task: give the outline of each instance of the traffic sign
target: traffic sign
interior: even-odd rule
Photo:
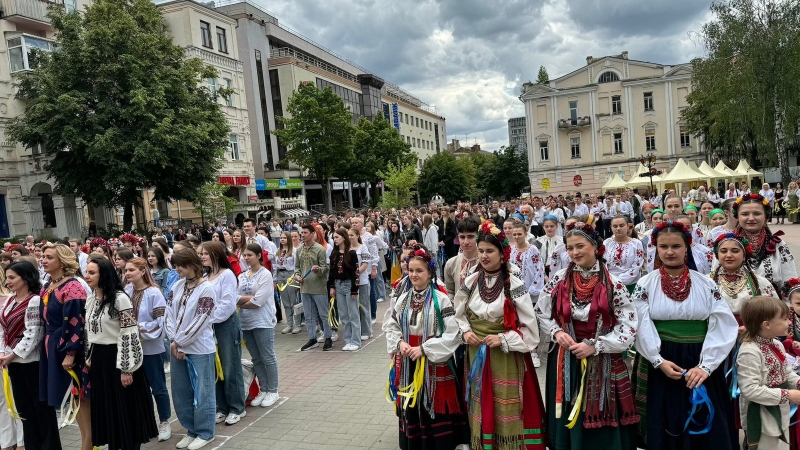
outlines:
[[[542,184],[542,189],[546,191],[549,190],[550,186],[550,180],[547,178],[543,178],[542,181],[541,186]]]

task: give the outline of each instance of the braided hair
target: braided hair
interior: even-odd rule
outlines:
[[[581,222],[577,222],[568,226],[564,238],[566,243],[567,238],[573,236],[581,236],[590,242],[596,249],[596,256],[598,263],[599,270],[598,274],[599,278],[599,283],[603,284],[606,288],[609,305],[613,304],[614,290],[604,257],[605,247],[597,231],[590,225]],[[572,260],[567,267],[562,283],[567,283],[571,295],[575,294],[572,284],[572,280],[576,265]]]

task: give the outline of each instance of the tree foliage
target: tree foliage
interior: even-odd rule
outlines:
[[[51,157],[45,167],[57,193],[82,197],[91,206],[124,207],[124,229],[131,229],[133,219],[133,206],[140,201],[140,190],[153,188],[156,198],[169,201],[175,199],[198,200],[203,186],[216,178],[220,158],[228,145],[229,127],[214,94],[199,84],[206,79],[217,76],[216,70],[197,59],[186,59],[182,48],[174,44],[160,11],[150,0],[96,0],[84,12],[67,14],[62,6],[52,6],[49,12],[58,43],[57,50],[50,54],[40,52],[35,55],[36,69],[18,82],[18,98],[26,101],[24,112],[10,122],[8,136],[28,147],[43,146]]]
[[[328,181],[334,177],[346,177],[348,169],[352,168],[354,159],[353,144],[354,129],[351,123],[352,115],[341,99],[328,87],[321,91],[312,83],[301,83],[289,99],[286,117],[277,117],[285,128],[271,131],[288,147],[286,159],[308,170],[309,174],[321,184],[325,211],[332,211]]]
[[[522,154],[516,151],[516,147],[512,145],[507,147],[505,146],[494,152],[494,160],[480,171],[479,175],[485,187],[486,195],[498,198],[502,197],[509,198],[518,197],[524,187],[529,186],[528,167],[527,154],[523,152]]]
[[[387,169],[379,172],[379,176],[383,179],[384,184],[388,191],[384,192],[380,203],[381,209],[389,209],[393,208],[400,209],[405,208],[412,205],[413,189],[417,183],[418,177],[416,170],[415,165],[411,164],[400,166],[393,163],[389,163]]]
[[[547,69],[542,65],[541,65],[538,72],[537,77],[536,84],[548,84],[549,82],[549,75]]]
[[[201,196],[194,204],[194,211],[200,214],[204,219],[212,218],[216,221],[226,223],[225,217],[232,212],[234,206],[237,201],[225,195],[229,187],[216,181],[214,181],[203,186],[200,192]]]
[[[410,145],[403,141],[399,133],[382,114],[377,114],[372,122],[365,117],[361,117],[355,129],[353,152],[357,163],[352,165],[347,175],[348,179],[355,182],[371,182],[372,190],[371,198],[374,204],[378,200],[377,185],[380,180],[379,172],[387,170],[390,163],[394,164],[399,167],[416,164],[417,156],[411,149]]]
[[[442,196],[446,203],[453,203],[459,200],[469,199],[472,194],[475,181],[475,169],[471,162],[468,158],[458,159],[449,152],[443,152],[428,158],[423,165],[419,177],[418,187],[421,195],[426,201],[436,195]]]
[[[693,91],[687,98],[689,105],[681,115],[692,134],[703,138],[705,146],[715,152],[720,158],[731,160],[756,157],[763,166],[778,166],[784,185],[789,181],[788,150],[794,143],[800,117],[800,67],[796,63],[800,58],[800,0],[733,0],[723,3],[714,3],[711,8],[716,18],[703,26],[701,36],[708,51],[708,56],[693,61]]]
[[[470,198],[472,200],[480,199],[486,197],[487,193],[487,182],[491,181],[484,175],[488,173],[495,162],[496,157],[493,153],[483,152],[477,152],[468,155],[468,159],[473,167],[475,175],[475,181]]]

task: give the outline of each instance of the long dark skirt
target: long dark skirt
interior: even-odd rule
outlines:
[[[435,418],[431,418],[430,414],[422,405],[422,395],[421,393],[414,408],[410,407],[404,410],[397,405],[396,410],[399,420],[399,446],[401,450],[454,450],[458,445],[470,443],[470,432],[466,413],[456,414],[435,414]],[[416,364],[409,360],[409,373],[413,374]],[[466,406],[462,403],[462,411],[466,411]]]
[[[117,345],[96,345],[92,346],[91,365],[89,377],[92,388],[91,407],[92,441],[94,446],[108,445],[108,450],[134,450],[158,435],[152,397],[143,369],[136,370],[133,374],[133,384],[124,388],[121,382],[121,371],[116,368]]]
[[[648,373],[647,390],[647,450],[678,449],[684,450],[717,449],[736,450],[738,434],[734,421],[733,404],[730,400],[722,368],[715,370],[703,383],[715,410],[711,428],[706,434],[690,435],[689,430],[698,431],[696,426],[691,426],[685,433],[683,430],[691,409],[690,399],[691,391],[686,386],[685,379],[675,380],[667,378],[662,371],[651,366]],[[697,366],[699,362],[703,343],[677,343],[661,340],[661,354],[663,358],[670,361],[687,370]],[[696,411],[695,418],[700,423],[705,423],[709,411],[703,406]]]
[[[560,418],[556,419],[556,400],[557,358],[557,346],[554,346],[554,350],[549,354],[547,367],[546,382],[547,428],[549,439],[549,448],[555,450],[635,450],[637,425],[633,425],[588,429],[583,427],[584,412],[580,412],[576,425],[572,429],[566,428],[572,405],[565,401],[562,405],[562,413]],[[564,355],[570,357],[570,381],[575,393],[581,379],[580,360],[568,352]]]

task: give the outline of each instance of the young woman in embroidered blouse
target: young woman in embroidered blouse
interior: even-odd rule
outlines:
[[[140,446],[158,435],[149,385],[142,366],[144,356],[138,328],[137,312],[129,297],[125,293],[112,263],[104,258],[94,258],[87,263],[85,281],[94,291],[86,303],[87,366],[92,366],[88,376],[92,387],[91,403],[92,411],[92,445],[97,446],[108,445],[109,450],[138,450]],[[144,261],[139,259],[140,263],[145,266]]]
[[[120,247],[114,254],[113,262],[116,268],[117,273],[119,278],[123,285],[123,286],[127,284],[127,280],[125,278],[124,274],[126,263],[135,257],[134,252],[124,247]]]
[[[41,399],[45,399],[51,407],[60,407],[68,389],[77,388],[80,406],[76,418],[81,436],[81,450],[92,450],[91,409],[89,400],[88,369],[85,365],[84,350],[84,324],[86,313],[87,292],[75,276],[80,269],[75,253],[67,246],[62,244],[49,244],[44,247],[42,264],[49,280],[42,290],[40,296],[42,300],[40,310],[45,322],[45,339],[40,354],[39,393]],[[79,382],[74,383],[69,369],[77,375]]]
[[[354,228],[350,228],[347,233],[351,250],[355,252],[358,262],[356,273],[358,285],[358,296],[356,308],[358,312],[358,328],[353,330],[351,342],[353,346],[350,350],[356,350],[361,347],[361,342],[371,338],[373,333],[371,318],[370,290],[371,288],[369,277],[371,264],[377,255],[371,255],[369,248],[365,245],[362,245],[360,233]],[[347,344],[348,340],[345,334],[344,340]],[[340,323],[345,323],[341,319]]]
[[[691,224],[691,228],[693,235],[693,243],[697,244],[701,244],[707,246],[707,241],[703,232],[699,227],[698,218],[698,213],[699,211],[697,207],[693,205],[689,205],[684,208],[683,214],[680,214],[689,218],[689,223]]]
[[[37,295],[41,288],[38,269],[28,261],[19,261],[11,264],[5,271],[5,278],[0,268],[0,333],[0,370],[7,369],[10,381],[13,387],[13,398],[4,398],[4,394],[0,394],[3,403],[15,402],[16,410],[21,420],[12,418],[5,404],[0,405],[3,409],[0,420],[0,447],[7,449],[16,448],[22,450],[26,447],[33,449],[61,449],[55,409],[39,399],[38,390],[39,353],[44,334],[44,324],[39,314],[40,297]]]
[[[655,270],[640,279],[632,296],[638,315],[638,331],[635,344],[637,351],[635,383],[637,410],[642,417],[640,433],[649,450],[682,448],[687,450],[713,448],[736,450],[738,434],[733,419],[733,407],[721,365],[735,344],[738,326],[734,317],[713,280],[693,270],[694,259],[690,250],[691,232],[686,226],[678,222],[666,221],[654,229],[652,235],[657,251]],[[689,403],[692,388],[704,385],[715,412],[708,433],[692,434],[685,428],[691,407]]]
[[[246,266],[243,259],[242,255],[246,246],[243,230],[237,229],[232,232],[232,247],[230,251],[239,259],[241,265]]]
[[[599,234],[588,225],[579,222],[569,226],[566,236],[571,261],[567,268],[554,273],[540,296],[536,306],[536,313],[541,325],[558,344],[547,368],[547,396],[550,443],[551,448],[584,448],[635,449],[635,425],[639,419],[635,411],[627,369],[621,354],[632,346],[637,326],[635,309],[625,286],[607,267],[602,257],[605,251]],[[582,380],[581,372],[582,359],[586,361],[586,372],[597,375]],[[576,411],[575,422],[578,426],[568,427],[570,411]],[[573,408],[570,399],[574,399],[579,395],[584,395],[583,401]],[[602,391],[607,392],[602,402],[598,400]]]
[[[704,275],[709,275],[712,269],[717,263],[713,250],[705,245],[695,241],[696,233],[692,230],[692,241],[690,245],[696,268],[694,269]],[[683,215],[679,215],[676,220],[676,222],[680,222],[689,229],[693,230],[690,217]]]
[[[233,425],[246,415],[243,373],[241,362],[241,327],[239,315],[235,313],[237,304],[237,280],[231,268],[224,245],[219,242],[203,242],[198,248],[198,254],[201,259],[207,280],[211,285],[215,294],[214,299],[215,307],[212,313],[218,355],[225,379],[217,382],[217,405],[216,423],[224,422],[228,425]]]
[[[125,276],[128,283],[125,287],[125,292],[131,300],[138,322],[139,337],[142,343],[143,355],[142,368],[147,380],[159,414],[158,437],[159,442],[171,438],[171,427],[169,421],[171,415],[170,402],[163,365],[166,351],[163,342],[165,335],[165,318],[166,302],[161,289],[150,275],[150,269],[143,258],[134,258],[126,264]]]
[[[382,328],[386,334],[387,350],[394,363],[389,380],[388,397],[396,401],[396,412],[400,424],[399,447],[403,450],[450,450],[470,442],[469,431],[463,397],[457,378],[458,374],[454,373],[453,354],[460,344],[458,325],[455,320],[453,306],[449,298],[436,287],[432,281],[435,273],[435,258],[418,244],[409,249],[410,255],[408,272],[411,288],[402,294],[387,312]],[[415,400],[409,401],[398,393],[398,389],[412,385],[417,364],[424,364],[426,376],[421,385],[417,385],[413,392]]]
[[[724,212],[725,220],[720,223],[709,231],[708,241],[714,242],[720,234],[735,231],[738,226],[738,220],[733,215],[733,204],[736,202],[737,198],[731,198],[723,201],[720,207],[720,209]],[[716,215],[712,213],[712,217]]]
[[[641,276],[645,260],[645,254],[641,241],[637,238],[628,236],[628,232],[632,230],[633,224],[627,216],[616,216],[611,220],[612,237],[607,239],[603,243],[606,250],[606,263],[609,273],[617,277],[627,288],[630,293]]]
[[[545,272],[545,283],[554,272],[551,272],[550,262],[553,257],[553,252],[559,245],[563,243],[563,237],[559,236],[557,232],[560,228],[558,218],[554,216],[549,215],[544,218],[542,225],[545,233],[545,235],[536,239],[541,244],[540,248]],[[537,296],[534,300],[538,300]]]
[[[245,246],[244,257],[249,269],[238,276],[238,283],[237,304],[246,347],[251,356],[253,367],[259,382],[260,392],[251,402],[251,406],[269,407],[275,404],[279,399],[278,388],[278,364],[274,347],[275,327],[277,323],[274,296],[274,283],[272,275],[262,264],[263,255],[262,248],[256,243]]]
[[[480,264],[477,271],[468,276],[455,296],[456,320],[462,333],[462,338],[467,345],[464,361],[469,385],[466,390],[472,448],[483,448],[489,450],[512,448],[545,449],[544,430],[545,411],[530,353],[539,345],[539,327],[531,298],[523,282],[511,273],[509,240],[492,222],[485,222],[479,229],[477,238]],[[480,362],[479,354],[485,354],[485,364]]]
[[[175,447],[181,449],[191,446],[193,450],[201,448],[215,439],[215,414],[216,408],[215,383],[215,357],[214,334],[212,324],[212,313],[215,308],[215,292],[210,283],[204,280],[201,260],[195,251],[188,248],[175,249],[172,259],[173,266],[181,278],[173,287],[168,300],[167,309],[167,334],[172,343],[170,347],[171,359],[171,381],[173,404],[178,420],[187,431],[187,435]]]
[[[703,242],[705,246],[710,246],[714,242],[708,240],[708,234],[712,228],[709,213],[716,208],[710,201],[706,200],[700,204],[697,228],[703,236]]]
[[[554,274],[561,270],[565,269],[569,265],[570,259],[566,247],[566,239],[562,238],[560,243],[552,251],[552,253],[549,259],[550,275]],[[566,220],[565,226],[569,226],[579,221],[579,216],[573,216]]]
[[[295,270],[295,257],[296,249],[293,245],[292,237],[290,231],[283,231],[279,239],[279,248],[273,265],[275,285],[280,286],[285,285],[287,280],[291,278]],[[297,334],[301,332],[301,312],[295,312],[294,306],[299,303],[298,292],[294,287],[287,287],[279,292],[286,319],[286,327],[280,332],[284,334],[290,333]]]
[[[769,281],[763,277],[754,273],[750,268],[747,261],[752,255],[752,247],[746,239],[737,236],[733,233],[728,233],[719,236],[714,244],[714,252],[718,261],[718,267],[711,274],[711,278],[720,286],[720,291],[740,325],[743,325],[740,316],[743,305],[752,298],[758,296],[768,296],[779,298],[777,292]]]

